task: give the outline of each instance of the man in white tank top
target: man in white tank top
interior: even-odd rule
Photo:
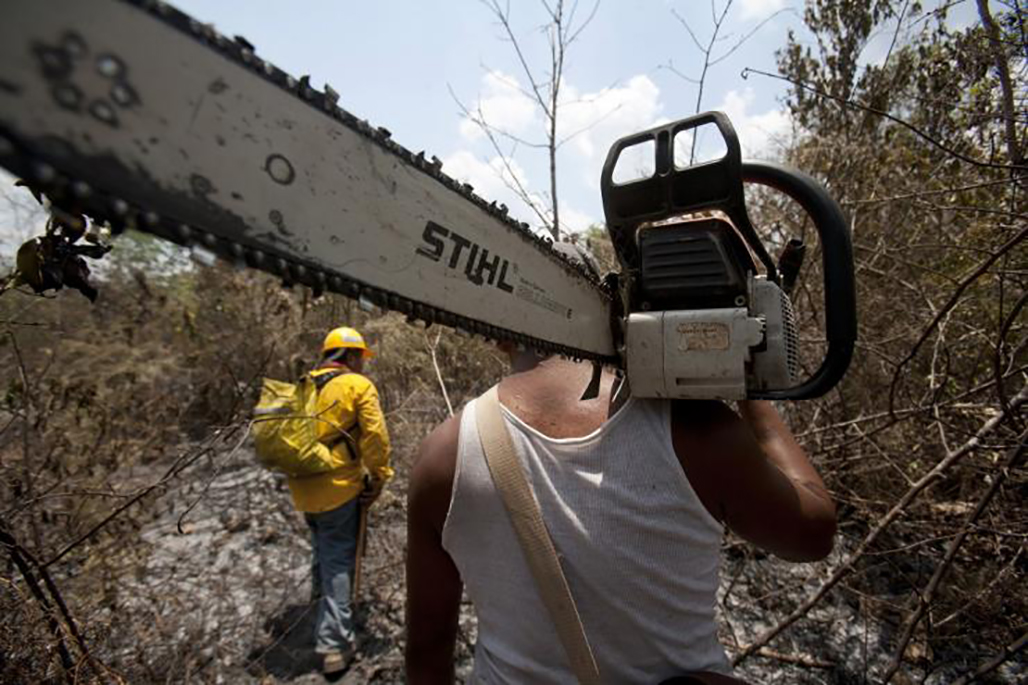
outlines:
[[[579,400],[590,378],[591,364],[524,354],[512,359],[514,373],[498,386],[504,419],[555,546],[604,683],[654,683],[693,671],[710,672],[711,682],[724,682],[730,667],[717,640],[714,613],[722,525],[773,554],[796,562],[821,559],[831,550],[835,529],[835,506],[816,471],[770,402],[739,402],[741,416],[719,401],[628,400],[618,407],[612,399],[613,375],[604,373],[598,399]],[[407,583],[407,679],[413,685],[454,682],[453,658],[461,593],[466,588],[479,620],[472,683],[572,683],[576,680],[534,583],[508,517],[485,464],[475,421],[476,400],[433,432],[421,445],[409,485]]]

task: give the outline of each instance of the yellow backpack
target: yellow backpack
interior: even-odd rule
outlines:
[[[309,476],[337,469],[345,464],[345,460],[332,450],[340,440],[346,440],[352,456],[357,456],[356,442],[348,432],[340,428],[341,436],[328,445],[318,439],[318,423],[328,420],[317,415],[317,399],[319,390],[330,380],[346,372],[342,371],[312,377],[306,374],[297,384],[264,378],[260,398],[254,409],[251,427],[258,459],[264,467],[294,477]]]

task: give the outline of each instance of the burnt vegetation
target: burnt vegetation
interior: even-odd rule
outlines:
[[[978,4],[980,22],[959,31],[913,1],[810,0],[804,13],[814,44],[793,39],[780,50],[777,73],[750,70],[749,77],[789,81],[786,106],[798,129],[782,159],[822,181],[850,216],[856,257],[860,334],[855,358],[845,381],[825,398],[782,407],[839,503],[839,538],[832,556],[820,563],[787,567],[729,536],[721,592],[722,636],[741,676],[756,682],[1012,682],[1025,673],[1028,473],[1025,468],[1028,386],[1028,167],[1026,163],[1028,32],[1022,0]],[[359,619],[365,632],[353,682],[402,682],[404,505],[407,474],[417,445],[430,429],[501,376],[506,363],[494,346],[446,329],[409,326],[402,318],[281,284],[257,272],[191,262],[181,250],[132,233],[120,238],[93,279],[101,294],[93,304],[72,291],[41,297],[22,287],[8,288],[0,301],[0,682],[280,682],[309,677],[302,631],[309,621],[306,531],[279,478],[258,469],[247,440],[247,418],[262,377],[294,378],[312,365],[323,331],[344,322],[363,330],[379,354],[370,369],[387,412],[398,476],[373,512]],[[809,255],[794,294],[807,372],[814,370],[823,350],[822,282],[817,251]],[[816,243],[794,205],[758,190],[749,197],[754,223],[763,229],[772,254],[797,235]],[[859,59],[872,34],[895,26],[889,55],[870,66]],[[474,639],[474,617],[465,612],[459,655],[466,666]],[[601,230],[589,236],[602,261],[613,262]],[[19,214],[29,229],[43,218]]]

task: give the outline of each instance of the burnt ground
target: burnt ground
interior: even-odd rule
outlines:
[[[248,448],[244,448],[194,469],[153,504],[152,521],[142,527],[132,547],[140,562],[118,582],[109,646],[119,656],[113,664],[145,661],[155,680],[305,685],[325,682],[312,649],[314,612],[310,603],[309,547],[305,523],[292,507],[284,480],[259,468]],[[804,619],[772,643],[770,648],[737,667],[737,675],[755,683],[850,684],[876,682],[890,655],[889,645],[894,629],[862,594],[841,584]],[[402,683],[406,474],[410,463],[401,455],[397,460],[397,478],[370,513],[368,540],[357,618],[359,634],[358,657],[339,683]],[[722,642],[729,648],[748,643],[809,596],[840,559],[848,544],[845,535],[829,563],[789,564],[761,554],[745,543],[729,541],[724,548],[720,597]],[[947,683],[976,663],[977,656],[957,649],[953,654],[923,654],[923,672],[902,674],[894,682]],[[462,679],[469,673],[475,633],[474,615],[467,603],[462,614],[457,673]],[[1015,682],[1026,673],[1023,662],[1013,661],[997,674],[995,682]]]

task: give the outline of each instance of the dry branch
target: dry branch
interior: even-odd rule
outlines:
[[[883,676],[882,683],[888,683],[899,669],[908,644],[917,626],[930,606],[946,572],[952,563],[958,551],[975,525],[1005,481],[1010,470],[1016,468],[1025,454],[1026,442],[1028,435],[1028,430],[1020,435],[1019,444],[1011,448],[1001,468],[993,476],[993,482],[967,520],[959,535],[951,541],[945,556],[923,591],[919,593],[917,610],[905,622],[891,662]]]
[[[875,526],[846,561],[841,564],[810,598],[805,601],[785,618],[735,655],[733,665],[739,664],[807,614],[836,584],[851,572],[855,563],[864,556],[883,531],[904,512],[910,503],[926,488],[938,479],[957,462],[980,447],[984,439],[993,433],[1012,413],[1017,411],[1028,399],[1028,384],[1026,384],[1005,410],[983,424],[973,437],[948,454],[912,486]]]

